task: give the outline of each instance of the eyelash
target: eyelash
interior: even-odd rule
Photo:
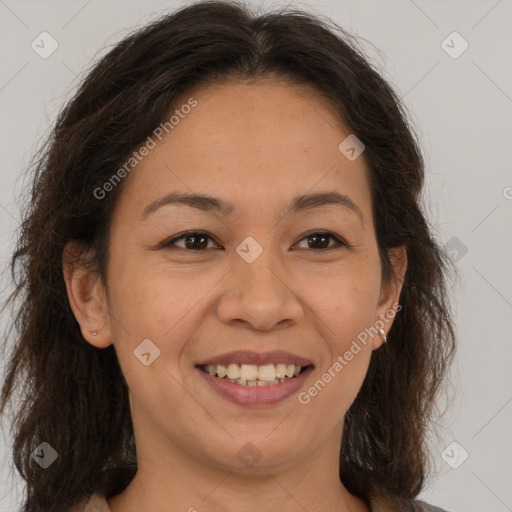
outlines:
[[[176,246],[175,243],[188,237],[205,236],[214,242],[214,239],[207,233],[203,231],[187,231],[178,236],[172,238],[165,241],[160,244],[160,248],[165,249],[163,248],[177,247],[188,252],[203,252],[208,249],[194,250]],[[349,248],[352,246],[338,236],[328,231],[314,231],[305,235],[299,242],[301,242],[305,239],[310,238],[316,235],[326,236],[334,240],[339,244],[338,247],[332,246],[326,248],[320,249],[307,248],[306,250],[310,250],[319,252],[323,252],[331,249],[344,247]]]

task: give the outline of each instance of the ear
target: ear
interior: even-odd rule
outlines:
[[[383,283],[381,287],[381,291],[377,309],[378,317],[376,320],[377,328],[383,324],[383,329],[387,335],[392,326],[397,313],[397,309],[407,267],[407,252],[405,246],[399,246],[389,250],[388,254],[393,268],[394,275],[388,283]],[[373,337],[372,345],[374,349],[379,348],[385,340],[379,335]]]
[[[106,293],[101,277],[96,273],[82,264],[83,260],[80,253],[80,245],[76,242],[69,242],[63,250],[63,273],[69,302],[74,315],[80,326],[83,337],[92,345],[98,348],[105,348],[112,344],[112,340],[108,312]]]

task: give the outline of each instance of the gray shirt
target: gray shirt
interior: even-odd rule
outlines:
[[[94,494],[86,504],[75,508],[72,512],[110,512],[106,499],[98,494]],[[424,502],[425,501],[418,500],[410,501],[410,500],[404,503],[404,512],[449,512],[447,511]],[[372,512],[396,512],[394,509],[393,511],[371,502],[371,508]]]
[[[418,500],[416,500],[412,505],[416,508],[411,510],[411,512],[414,510],[414,512],[447,512],[446,510],[429,504],[425,502]]]

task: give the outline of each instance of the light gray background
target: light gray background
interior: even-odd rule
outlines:
[[[458,334],[458,354],[451,375],[456,401],[443,420],[442,441],[431,443],[439,474],[419,497],[455,512],[512,511],[512,379],[511,375],[512,249],[510,238],[512,223],[511,121],[512,105],[512,4],[511,0],[449,1],[406,0],[384,1],[315,1],[293,3],[328,16],[353,33],[375,44],[381,54],[367,44],[367,52],[382,67],[384,75],[399,91],[412,115],[413,125],[418,129],[427,163],[426,200],[430,218],[443,245],[456,237],[468,250],[463,256],[454,254],[461,277],[452,294]],[[78,82],[78,76],[101,54],[133,28],[183,3],[174,1],[30,1],[0,0],[0,110],[1,114],[0,249],[3,263],[10,254],[19,217],[17,202],[23,182],[21,174],[61,106]],[[0,446],[0,512],[17,511],[24,491],[11,462],[9,426],[5,420]],[[31,49],[31,42],[45,30],[57,40],[59,47],[48,59],[43,59]],[[461,56],[453,60],[440,45],[455,30],[470,44]],[[470,454],[458,469],[452,469],[441,455],[454,440]],[[461,449],[450,447],[444,457],[451,461],[461,456]],[[2,300],[7,295],[8,274],[2,273]],[[248,3],[268,6],[285,4],[254,1]],[[458,50],[460,44],[452,38],[446,43]]]

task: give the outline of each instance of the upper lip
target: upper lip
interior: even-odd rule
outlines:
[[[238,350],[216,355],[201,362],[196,366],[208,365],[212,365],[239,364],[237,365],[248,364],[260,366],[267,364],[276,364],[283,363],[298,366],[305,367],[313,364],[310,360],[292,353],[284,351],[257,352],[246,350]]]

